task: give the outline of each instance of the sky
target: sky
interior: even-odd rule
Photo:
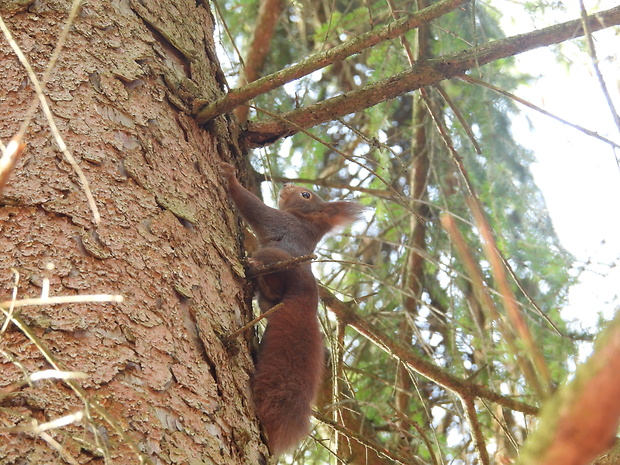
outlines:
[[[566,319],[578,319],[577,327],[594,328],[600,313],[608,321],[620,307],[620,167],[616,161],[616,156],[620,161],[620,150],[616,155],[610,146],[548,117],[524,108],[521,113],[513,122],[513,130],[518,141],[534,152],[537,162],[531,167],[535,180],[543,192],[555,229],[564,247],[576,257],[575,274],[583,267],[578,284],[571,288],[568,305],[561,312]],[[568,43],[559,48],[535,50],[518,56],[517,66],[523,71],[539,77],[533,84],[519,88],[517,95],[569,121],[585,127],[620,143],[620,131],[616,126],[594,71],[591,58],[574,44]],[[620,112],[620,28],[613,28],[595,34],[595,45],[601,71],[616,107]],[[527,21],[521,13],[516,14],[503,20],[508,35],[524,32],[533,27],[532,23],[524,27]],[[578,1],[564,3],[570,10],[549,21],[554,23],[579,17]],[[596,2],[598,9],[611,8],[614,2]],[[570,65],[557,63],[558,51]],[[595,10],[593,2],[585,8]]]

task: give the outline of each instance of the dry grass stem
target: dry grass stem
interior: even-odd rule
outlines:
[[[44,114],[48,122],[51,131],[59,148],[76,173],[81,183],[94,219],[95,224],[99,224],[101,218],[89,185],[88,181],[79,165],[68,149],[58,129],[44,93],[44,83],[40,82],[31,66],[29,61],[16,42],[1,16],[0,17],[0,29],[22,65],[26,70],[31,81]],[[79,8],[80,1],[75,0],[73,4],[71,22],[75,17]],[[59,46],[63,46],[60,40],[57,46],[57,53],[51,57],[57,59],[60,52]],[[66,35],[61,35],[61,38],[64,42]],[[25,119],[24,124],[29,123],[29,118]],[[70,22],[68,27],[64,27],[67,32],[70,26]]]

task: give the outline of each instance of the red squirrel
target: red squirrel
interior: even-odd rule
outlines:
[[[279,303],[284,304],[267,318],[268,322],[259,347],[255,371],[252,381],[252,390],[257,413],[267,435],[267,442],[273,455],[278,456],[296,447],[309,432],[312,407],[322,379],[324,363],[324,348],[317,315],[318,303],[318,287],[309,262],[291,268],[262,276],[257,281],[259,305],[263,313]],[[360,204],[346,201],[325,202],[310,190],[286,183],[279,195],[278,209],[271,208],[243,187],[236,178],[234,167],[227,163],[220,163],[221,171],[228,184],[228,191],[243,218],[251,227],[258,239],[259,249],[249,260],[250,269],[289,260],[294,257],[311,254],[324,235],[336,227],[350,224],[360,217],[364,209]]]

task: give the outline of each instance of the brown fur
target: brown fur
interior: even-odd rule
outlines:
[[[277,456],[294,448],[308,434],[313,403],[323,376],[324,349],[317,316],[318,290],[310,265],[306,263],[293,268],[263,276],[258,281],[260,306],[263,312],[281,302],[283,306],[268,317],[268,323],[260,345],[252,387],[257,414],[267,434],[268,443],[272,453]],[[228,183],[229,193],[244,219],[249,223],[259,240],[260,248],[251,258],[252,267],[286,261],[294,257],[312,253],[323,236],[335,227],[351,223],[361,215],[364,208],[353,202],[325,202],[308,189],[286,184],[280,193],[279,210],[269,207],[240,185],[234,174],[234,167],[222,162],[221,170]]]

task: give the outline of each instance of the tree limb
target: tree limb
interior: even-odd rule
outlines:
[[[486,387],[458,377],[449,373],[428,360],[413,352],[410,347],[404,345],[386,334],[361,317],[346,304],[342,302],[321,285],[319,289],[320,298],[331,311],[344,323],[350,326],[389,355],[423,376],[451,391],[456,393],[463,397],[477,397],[484,398],[510,409],[532,415],[538,414],[538,408],[497,393]]]
[[[197,124],[203,124],[216,117],[228,112],[259,95],[263,94],[329,65],[343,60],[348,57],[363,51],[382,42],[393,39],[417,27],[422,24],[427,23],[453,10],[467,0],[442,0],[429,7],[409,15],[375,30],[370,31],[322,53],[310,57],[300,62],[271,75],[263,77],[240,88],[234,89],[220,99],[205,106],[198,110],[196,117]]]
[[[582,19],[579,19],[489,43],[450,55],[429,60],[418,61],[414,66],[402,72],[377,82],[306,107],[289,112],[278,118],[261,122],[249,123],[244,133],[248,147],[257,147],[270,144],[281,138],[290,136],[300,131],[376,105],[404,93],[416,90],[423,86],[435,84],[443,80],[459,76],[472,69],[482,66],[498,59],[505,58],[538,48],[555,44],[584,35]],[[588,16],[586,22],[592,32],[620,24],[620,6]]]

